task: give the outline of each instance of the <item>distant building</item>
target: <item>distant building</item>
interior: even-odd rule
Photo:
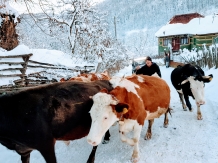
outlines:
[[[204,44],[208,46],[212,45],[216,40],[218,44],[218,16],[217,14],[206,16],[201,15],[197,13],[189,13],[191,14],[176,15],[164,26],[159,29],[155,34],[155,35],[158,39],[158,49],[159,55],[163,55],[164,53],[169,51],[170,52],[176,54],[178,54],[179,50],[185,48],[189,50],[192,50],[193,48],[202,49],[202,45]]]

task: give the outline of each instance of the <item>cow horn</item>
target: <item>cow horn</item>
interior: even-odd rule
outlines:
[[[209,76],[211,75],[207,76],[202,76],[203,79],[209,79],[211,81],[213,77],[214,76]]]
[[[181,85],[182,85],[188,82],[190,80],[187,79],[183,81],[182,80]]]
[[[120,102],[119,101],[114,95],[111,95],[112,99],[111,103],[109,104],[116,105]]]

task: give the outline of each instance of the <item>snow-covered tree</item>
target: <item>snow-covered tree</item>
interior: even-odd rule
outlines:
[[[27,8],[28,14],[21,15],[21,22],[18,28],[20,36],[19,35],[20,42],[25,44],[33,48],[44,48],[61,50],[67,53],[72,54],[73,57],[76,57],[81,60],[85,60],[91,63],[96,63],[100,58],[102,61],[99,67],[100,70],[108,69],[115,72],[114,66],[117,65],[116,69],[123,68],[128,62],[128,57],[125,48],[117,41],[112,38],[107,30],[108,28],[108,24],[104,22],[106,14],[98,11],[90,0],[59,0],[54,3],[50,1],[41,0],[37,3],[33,3],[25,0],[25,4]],[[32,11],[37,8],[37,14]]]

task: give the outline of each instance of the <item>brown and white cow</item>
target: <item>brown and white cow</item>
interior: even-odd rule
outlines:
[[[108,72],[106,71],[105,71],[101,73],[97,73],[81,74],[77,75],[79,76],[73,77],[67,80],[63,78],[59,80],[62,82],[67,81],[76,81],[89,82],[99,80],[110,80],[111,77],[110,76]]]
[[[87,138],[88,143],[94,146],[98,145],[106,131],[111,127],[114,122],[119,121],[119,129],[121,140],[125,142],[134,147],[132,158],[133,162],[137,162],[139,159],[139,139],[142,128],[144,124],[145,120],[149,120],[148,128],[144,139],[150,139],[152,135],[151,128],[155,118],[159,118],[163,114],[165,114],[164,125],[166,128],[168,124],[168,119],[167,114],[169,110],[170,98],[170,91],[169,87],[166,82],[162,79],[154,76],[138,75],[134,75],[124,78],[114,77],[109,81],[113,86],[113,90],[109,92],[105,89],[101,90],[102,91],[96,94],[92,97],[94,102],[92,107],[90,111],[92,122],[91,128]],[[129,138],[124,135],[129,132],[133,130],[133,138]]]
[[[66,80],[65,78],[61,78],[60,81],[60,82],[71,81],[89,82],[100,80],[110,80],[111,78],[108,72],[108,71],[105,70],[104,72],[100,73],[91,73],[87,74],[83,73],[84,74],[79,74],[79,75],[75,77],[71,77],[71,78]],[[104,139],[105,140],[101,143],[106,144],[109,142],[110,135],[109,130],[108,130],[105,135]],[[70,143],[70,141],[64,141],[64,143],[68,146]]]

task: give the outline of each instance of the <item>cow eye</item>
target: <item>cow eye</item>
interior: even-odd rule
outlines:
[[[108,117],[104,117],[105,121],[107,118]]]

